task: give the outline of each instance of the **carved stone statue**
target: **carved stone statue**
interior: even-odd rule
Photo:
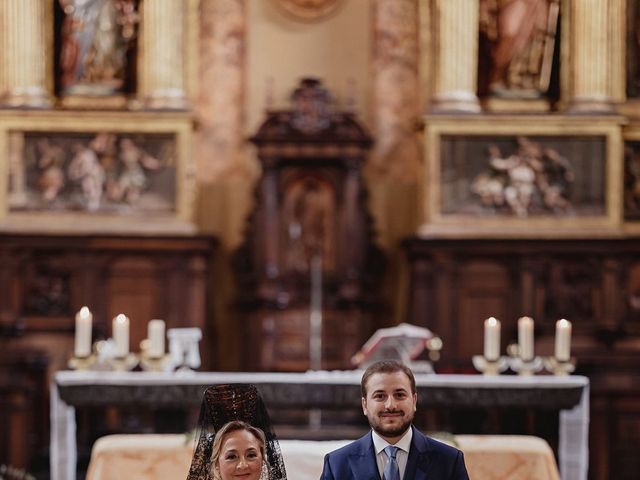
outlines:
[[[480,0],[480,26],[481,38],[490,61],[486,72],[481,72],[481,78],[485,78],[487,94],[500,97],[535,98],[545,95],[549,87],[559,12],[559,0]]]

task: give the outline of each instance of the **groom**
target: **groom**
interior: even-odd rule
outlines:
[[[462,452],[456,449],[425,436],[412,425],[417,399],[415,380],[412,372],[408,367],[397,361],[379,361],[368,367],[361,378],[362,408],[373,430],[363,437],[341,448],[326,455],[321,480],[469,480]]]

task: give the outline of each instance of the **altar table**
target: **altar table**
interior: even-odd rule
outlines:
[[[193,438],[186,435],[135,434],[131,435],[110,435],[98,439],[93,447],[86,480],[120,480],[125,472],[129,480],[166,480],[185,479],[189,469],[194,443]],[[543,439],[530,436],[484,435],[460,435],[454,437],[455,445],[464,452],[466,464],[470,478],[474,480],[560,480],[552,450]],[[295,480],[317,480],[321,475],[324,455],[350,442],[351,440],[325,441],[279,440],[288,478]]]
[[[352,408],[360,404],[359,385],[362,371],[283,373],[195,372],[180,373],[128,372],[61,371],[55,374],[51,392],[51,480],[75,480],[76,469],[75,406],[188,406],[199,405],[204,390],[207,386],[224,383],[252,383],[257,385],[269,408]],[[587,377],[577,376],[557,377],[544,375],[527,377],[511,376],[486,377],[479,375],[437,375],[417,374],[416,379],[418,394],[418,408],[427,406],[516,407],[542,408],[560,410],[559,459],[562,480],[586,480],[588,465],[589,384]]]

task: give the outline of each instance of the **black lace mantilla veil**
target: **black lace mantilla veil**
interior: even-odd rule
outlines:
[[[266,438],[266,479],[264,473],[260,480],[286,480],[286,473],[283,459],[279,444],[272,427],[267,409],[256,387],[248,384],[229,384],[212,386],[206,389],[203,396],[195,441],[197,442],[187,480],[213,480],[211,458],[213,441],[216,433],[223,425],[234,420],[241,420],[263,431]]]

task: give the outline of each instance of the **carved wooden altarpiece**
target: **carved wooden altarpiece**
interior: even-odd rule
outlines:
[[[256,189],[256,205],[249,218],[245,242],[236,253],[236,270],[238,277],[239,303],[249,344],[246,369],[255,370],[305,370],[309,368],[349,368],[351,357],[375,328],[375,314],[379,309],[378,281],[381,277],[383,266],[382,253],[374,246],[372,221],[366,207],[366,191],[361,170],[373,141],[351,112],[331,111],[329,104],[330,95],[316,79],[304,79],[292,95],[293,109],[268,112],[267,118],[250,141],[255,144],[263,172]]]

